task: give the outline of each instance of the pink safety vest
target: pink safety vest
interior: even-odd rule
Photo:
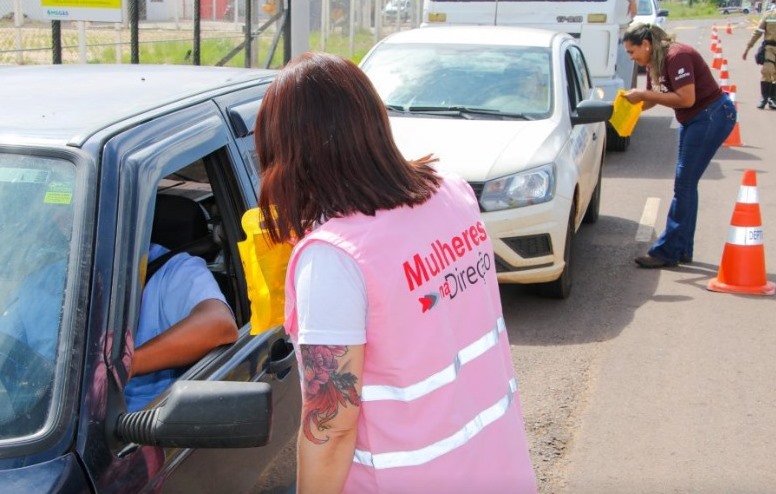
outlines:
[[[468,184],[459,178],[446,175],[440,190],[424,205],[377,212],[374,217],[359,214],[330,220],[303,239],[295,248],[290,258],[286,281],[286,329],[295,342],[298,330],[295,309],[294,272],[299,253],[312,242],[328,242],[351,255],[362,271],[367,293],[367,330],[361,409],[358,426],[356,450],[343,492],[363,494],[378,493],[471,493],[492,494],[536,492],[536,482],[529,455],[517,386],[501,306],[491,241],[482,222],[476,200]]]

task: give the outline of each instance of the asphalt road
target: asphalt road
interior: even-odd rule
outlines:
[[[776,323],[776,297],[708,292],[706,283],[717,275],[744,169],[756,170],[764,231],[767,279],[776,280],[776,173],[776,111],[756,109],[759,98],[759,66],[740,58],[757,17],[733,15],[713,21],[669,22],[667,28],[678,40],[696,47],[711,62],[711,25],[717,24],[731,84],[735,84],[742,145],[720,148],[700,183],[700,208],[693,264],[665,270],[637,269],[632,257],[644,253],[664,225],[672,194],[677,132],[672,110],[659,107],[643,113],[634,133],[629,151],[608,154],[605,164],[601,216],[598,224],[582,226],[575,243],[574,290],[568,301],[543,300],[522,286],[502,286],[502,299],[520,383],[521,397],[541,493],[776,493],[776,470],[772,454],[776,438]],[[734,33],[725,33],[728,20]]]

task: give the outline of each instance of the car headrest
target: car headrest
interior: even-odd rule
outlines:
[[[156,198],[156,204],[151,238],[151,242],[161,245],[171,250],[175,250],[193,242],[209,236],[208,221],[207,213],[201,205],[194,200],[178,195],[158,194]]]

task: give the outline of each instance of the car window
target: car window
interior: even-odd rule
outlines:
[[[455,44],[395,44],[388,43],[378,46],[363,63],[362,68],[370,78],[384,102],[391,107],[410,111],[414,108],[451,108],[458,107],[484,109],[498,112],[528,114],[535,118],[548,117],[552,104],[550,51],[546,48]]]
[[[58,361],[66,359],[68,352],[62,351],[63,319],[68,301],[74,296],[66,290],[75,214],[76,172],[74,164],[62,159],[0,154],[0,440],[29,435],[43,428],[49,414],[55,368]]]
[[[573,45],[569,50],[576,75],[577,75],[576,79],[580,87],[581,94],[585,97],[587,97],[592,86],[586,62],[581,50]]]
[[[582,94],[579,79],[578,81],[579,75],[576,69],[571,51],[567,50],[564,56],[564,69],[566,73],[567,89],[570,110],[571,112],[575,111],[577,106],[583,97]]]
[[[245,283],[236,246],[239,239],[237,225],[245,208],[239,191],[230,188],[235,182],[231,176],[232,166],[225,166],[229,155],[225,149],[220,149],[161,177],[156,185],[153,218],[144,224],[149,241],[142,299],[133,338],[136,348],[163,334],[171,327],[189,315],[192,307],[205,300],[220,299],[229,306],[239,327],[248,323],[250,315],[245,293]],[[198,362],[134,377],[129,382],[125,391],[128,405],[132,410],[158,396],[190,368]]]
[[[650,15],[654,14],[654,9],[653,5],[652,0],[639,0],[637,8],[637,15]]]
[[[242,300],[238,295],[244,286],[242,276],[238,277],[237,266],[240,262],[230,245],[237,242],[237,238],[228,239],[233,233],[227,233],[230,228],[224,225],[225,218],[232,216],[223,214],[221,207],[227,202],[216,198],[219,190],[214,191],[213,180],[207,171],[213,174],[218,162],[214,155],[206,157],[182,168],[162,178],[157,187],[156,202],[150,242],[160,244],[175,252],[187,252],[205,260],[209,271],[214,275],[228,304],[235,315],[239,326],[246,324],[249,318]],[[174,204],[178,208],[171,211],[170,204]],[[181,232],[187,232],[182,237]]]

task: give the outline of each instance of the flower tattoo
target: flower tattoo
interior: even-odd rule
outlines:
[[[329,427],[328,422],[336,417],[340,405],[345,406],[349,403],[355,406],[361,406],[360,398],[355,387],[357,380],[356,376],[349,372],[337,373],[339,363],[338,359],[346,354],[348,350],[347,346],[300,345],[303,381],[303,395],[306,401],[307,414],[303,419],[303,431],[306,438],[314,444],[322,444],[328,441],[328,436],[322,439],[315,436],[312,429],[313,425],[318,432],[325,432]]]

